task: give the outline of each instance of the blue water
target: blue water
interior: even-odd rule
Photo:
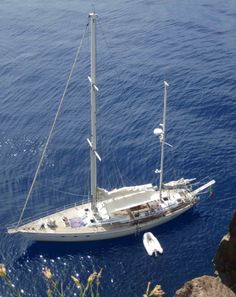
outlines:
[[[41,153],[86,24],[88,12],[93,11],[93,2],[69,0],[33,1],[6,0],[1,2],[0,35],[0,163],[1,167],[0,174],[0,261],[6,264],[17,287],[25,291],[24,296],[45,296],[46,285],[41,276],[43,266],[49,266],[59,280],[63,280],[68,296],[74,296],[70,275],[78,273],[83,280],[94,270],[104,269],[101,288],[103,297],[112,296],[143,296],[148,281],[161,284],[168,297],[187,280],[205,274],[213,274],[211,261],[221,237],[227,232],[228,223],[235,208],[236,128],[236,0],[162,1],[105,1],[95,3],[98,16],[98,86],[100,90],[98,98],[98,151],[103,160],[99,167],[99,185],[109,189],[126,184],[141,184],[157,181],[154,172],[159,162],[159,143],[151,131],[160,124],[162,114],[163,80],[170,82],[168,110],[167,140],[175,149],[166,148],[166,181],[179,176],[202,179],[208,176],[217,180],[214,198],[204,197],[197,207],[175,220],[154,230],[164,248],[164,255],[157,258],[148,257],[142,245],[142,237],[132,237],[95,244],[76,244],[58,245],[33,243],[19,236],[6,235],[6,225],[18,220]],[[89,85],[87,79],[89,72],[89,39],[87,35],[60,117],[32,198],[29,203],[25,216],[37,215],[42,211],[74,202],[86,196],[89,178],[88,163],[89,154],[86,139],[89,135]],[[0,281],[0,296],[12,296],[10,290]],[[78,193],[78,197],[61,192]]]

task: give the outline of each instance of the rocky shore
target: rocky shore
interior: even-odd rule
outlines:
[[[232,219],[229,226],[229,231],[222,239],[217,250],[213,261],[216,277],[210,276],[205,275],[194,279],[184,284],[184,286],[175,293],[174,297],[236,297],[236,211],[235,211]]]

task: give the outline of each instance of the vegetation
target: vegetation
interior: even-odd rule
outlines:
[[[102,274],[102,268],[99,273],[95,272],[89,275],[86,283],[84,285],[80,279],[72,275],[71,278],[75,285],[79,297],[101,297],[99,291],[100,282]],[[55,280],[52,272],[48,267],[44,267],[42,271],[42,275],[47,283],[46,297],[66,297],[64,293],[63,282],[59,283]],[[19,297],[23,297],[24,290],[17,289],[8,275],[7,270],[4,264],[0,264],[0,278],[9,286],[12,291],[12,296]],[[165,294],[160,285],[156,285],[152,290],[150,281],[147,286],[146,292],[142,297],[161,297]]]
[[[156,285],[151,291],[151,281],[150,283],[149,281],[147,286],[146,293],[142,296],[145,297],[161,297],[165,294],[163,290],[162,290],[160,285]]]

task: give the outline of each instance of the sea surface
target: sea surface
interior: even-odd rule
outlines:
[[[66,296],[78,296],[69,276],[77,275],[84,281],[91,272],[103,269],[101,288],[102,297],[143,296],[148,281],[160,285],[169,297],[189,279],[205,274],[213,275],[212,259],[221,238],[227,231],[229,222],[236,205],[236,4],[235,0],[164,0],[132,0],[103,1],[61,0],[39,1],[3,0],[0,9],[0,219],[0,262],[5,263],[15,286],[23,291],[22,296],[46,296],[47,286],[41,272],[44,266],[50,267],[58,281],[63,280]],[[90,244],[40,244],[29,241],[20,236],[9,236],[6,232],[6,226],[18,220],[51,126],[88,19],[88,13],[94,10],[94,6],[98,15],[98,25],[97,83],[99,90],[97,101],[98,127],[98,152],[103,160],[98,166],[98,185],[110,189],[120,186],[158,182],[158,177],[154,172],[159,165],[160,148],[159,141],[153,134],[153,130],[162,122],[163,80],[169,81],[167,128],[167,142],[173,145],[173,149],[166,147],[165,170],[165,182],[181,177],[202,179],[215,178],[214,196],[204,195],[196,207],[173,221],[152,230],[163,246],[164,254],[155,258],[147,256],[142,241],[142,235]],[[24,218],[82,200],[88,196],[89,182],[89,150],[86,138],[90,135],[89,110],[89,30],[86,34],[60,115],[32,196],[27,206]],[[0,279],[0,297],[13,296],[12,290]]]

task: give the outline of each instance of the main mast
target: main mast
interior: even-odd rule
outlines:
[[[161,156],[160,173],[160,181],[159,186],[160,196],[161,196],[163,180],[164,166],[164,155],[165,137],[166,123],[166,119],[167,101],[167,87],[169,86],[167,82],[165,80],[164,82],[164,100],[163,117],[163,122],[161,126],[162,126],[162,132],[160,137],[161,147]]]
[[[90,143],[89,143],[91,148],[90,153],[90,173],[91,193],[92,205],[91,205],[93,210],[96,211],[97,191],[97,167],[96,160],[97,156],[96,149],[96,93],[98,90],[96,86],[96,14],[94,13],[90,13],[89,15],[90,19],[91,37],[91,77],[89,77],[89,78],[91,85],[91,90],[90,88],[91,96],[91,138]]]

